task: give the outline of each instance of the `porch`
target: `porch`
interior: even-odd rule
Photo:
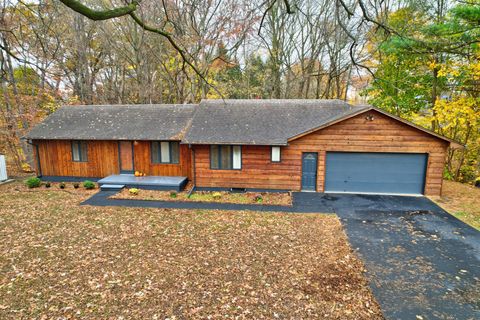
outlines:
[[[181,191],[187,183],[188,179],[187,177],[175,176],[151,176],[137,177],[133,174],[114,174],[116,175],[111,175],[99,180],[98,183],[102,190],[112,190],[125,188],[134,188],[154,190],[164,190]]]

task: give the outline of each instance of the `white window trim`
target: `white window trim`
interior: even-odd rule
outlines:
[[[241,146],[232,146],[233,150],[232,151],[233,155],[232,156],[232,169],[236,170],[240,170],[242,167],[242,157]]]
[[[275,162],[276,163],[281,162],[281,147],[279,146],[272,146],[271,149],[271,162]]]

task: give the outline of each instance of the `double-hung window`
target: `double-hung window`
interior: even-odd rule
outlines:
[[[159,164],[179,164],[179,142],[165,141],[152,141],[151,144],[151,159],[152,163]]]
[[[234,169],[236,170],[241,169],[242,161],[241,146],[224,145],[212,145],[210,149],[210,165],[211,169],[221,169],[230,170]]]
[[[86,141],[72,141],[71,144],[72,156],[72,160],[75,162],[87,162],[88,160],[87,149],[88,151],[88,145]]]
[[[271,161],[274,162],[280,162],[281,160],[281,150],[279,146],[272,146],[271,149]]]

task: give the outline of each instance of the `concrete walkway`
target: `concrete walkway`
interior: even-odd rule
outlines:
[[[461,319],[480,319],[480,233],[449,214],[425,197],[414,197],[305,193],[293,193],[293,206],[247,205],[235,204],[108,199],[116,191],[101,191],[82,203],[87,205],[191,209],[244,210],[302,213],[310,212],[335,213],[340,217],[352,246],[366,265],[368,280],[386,318],[391,319]]]

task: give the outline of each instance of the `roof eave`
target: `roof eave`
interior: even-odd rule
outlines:
[[[235,145],[256,146],[288,146],[288,142],[280,143],[281,142],[272,143],[260,142],[262,143],[250,142],[241,142],[237,141],[233,142],[228,142],[224,141],[220,142],[200,141],[192,141],[184,140],[180,142],[182,143],[180,144],[196,145]]]

